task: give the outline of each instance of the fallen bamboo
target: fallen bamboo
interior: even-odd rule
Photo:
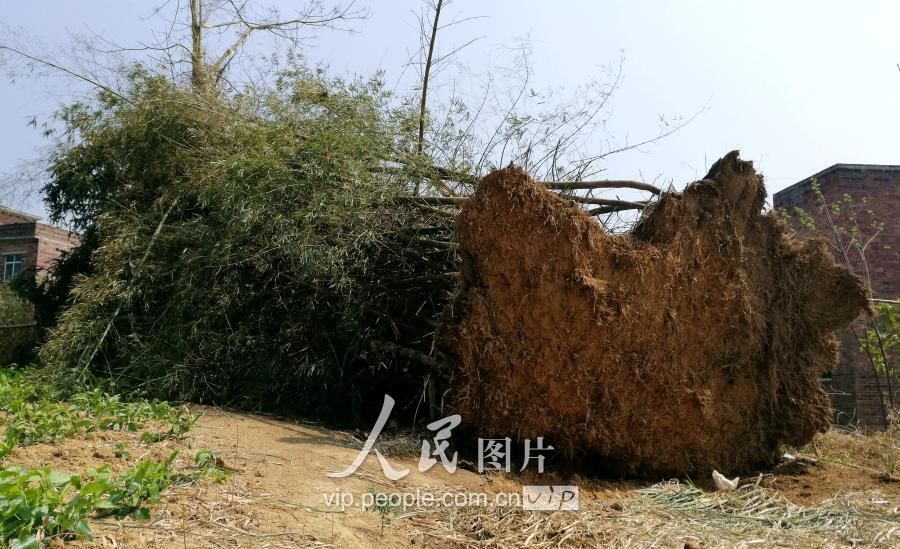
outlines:
[[[618,212],[625,211],[633,210],[636,208],[629,206],[621,206],[607,205],[589,209],[585,212],[590,216],[595,216]]]
[[[601,181],[552,182],[536,182],[539,184],[551,190],[585,190],[615,188],[630,188],[650,192],[657,195],[661,194],[662,190],[651,184],[636,181],[624,180],[603,180]]]
[[[446,364],[422,352],[402,346],[392,342],[377,340],[370,340],[370,346],[373,351],[378,351],[389,352],[398,356],[413,360],[431,368],[444,368]]]
[[[622,209],[642,209],[648,205],[646,201],[637,202],[614,199],[607,199],[579,196],[565,196],[561,198],[583,204],[620,207]],[[409,202],[424,205],[444,205],[461,206],[467,202],[469,197],[447,197],[425,196],[405,196],[396,198],[403,202]]]
[[[614,199],[606,199],[578,196],[566,196],[562,198],[583,204],[619,207],[623,209],[642,209],[646,207],[647,203],[646,201],[637,202]]]

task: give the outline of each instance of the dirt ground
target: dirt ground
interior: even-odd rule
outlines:
[[[345,469],[357,455],[365,434],[331,431],[313,425],[195,406],[203,415],[186,439],[142,446],[138,433],[100,433],[88,440],[69,439],[59,444],[44,444],[18,448],[7,458],[12,465],[48,465],[57,470],[75,472],[105,463],[121,471],[143,457],[162,459],[179,449],[178,465],[189,469],[191,456],[199,449],[211,449],[234,474],[221,485],[210,481],[168,490],[147,522],[104,520],[93,521],[94,542],[75,542],[80,546],[113,547],[436,547],[476,545],[517,546],[523,541],[502,543],[502,532],[484,530],[503,528],[503,518],[523,517],[502,511],[490,528],[484,517],[462,524],[467,513],[446,508],[394,511],[382,526],[381,513],[359,509],[364,494],[426,491],[432,493],[519,493],[523,484],[573,484],[580,487],[581,511],[571,514],[578,521],[616,521],[621,528],[623,509],[636,508],[635,520],[641,521],[641,513],[657,513],[640,503],[642,485],[632,481],[611,482],[533,473],[525,478],[512,475],[483,475],[461,468],[451,476],[439,464],[426,473],[418,473],[414,442],[386,451],[393,466],[410,468],[409,475],[397,483],[386,480],[374,455],[369,457],[357,473],[348,478],[329,478],[326,473]],[[757,483],[801,506],[815,506],[842,494],[865,494],[866,499],[891,508],[895,519],[900,509],[900,481],[884,472],[896,464],[896,441],[884,438],[873,440],[858,435],[831,431],[802,452],[811,461],[795,462],[744,481]],[[337,492],[352,493],[356,501],[344,509],[327,503],[323,495]],[[619,545],[650,543],[652,532],[616,538]],[[672,539],[697,544],[688,531]],[[464,528],[465,534],[447,534]],[[696,481],[707,490],[704,478]]]

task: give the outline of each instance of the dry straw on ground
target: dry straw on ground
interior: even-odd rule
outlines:
[[[670,481],[639,490],[636,497],[613,503],[590,502],[579,511],[531,512],[516,508],[477,508],[447,509],[413,518],[417,534],[437,545],[465,547],[682,547],[841,547],[860,545],[891,547],[900,542],[900,506],[876,491],[841,493],[815,507],[802,507],[792,503],[776,492],[751,483],[734,492],[707,493],[691,485]]]

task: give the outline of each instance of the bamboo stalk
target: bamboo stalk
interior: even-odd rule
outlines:
[[[154,244],[162,230],[169,215],[179,201],[177,197],[165,212],[151,237],[147,246],[139,262],[135,268],[135,273],[145,263],[149,255]],[[103,344],[122,308],[122,304],[120,303],[110,318],[106,326],[84,366],[90,366]]]
[[[629,206],[602,206],[595,208],[589,209],[586,213],[590,216],[594,216],[617,212],[622,211],[626,211],[636,209],[640,209]]]
[[[439,29],[439,20],[442,8],[443,0],[437,0],[435,7],[435,12],[433,22],[433,26],[429,42],[426,62],[424,68],[422,87],[422,92],[420,98],[420,105],[419,124],[417,146],[417,154],[422,155],[424,148],[424,137],[427,94],[435,44],[436,42],[436,36]]]
[[[445,197],[423,196],[401,196],[396,199],[402,202],[410,202],[418,204],[431,205],[451,205],[458,206],[463,204],[469,197]]]
[[[458,272],[444,272],[446,273],[441,273],[411,277],[407,278],[394,280],[388,283],[392,286],[402,286],[422,283],[425,282],[431,282],[437,280],[451,280],[459,277],[460,273]]]
[[[567,196],[563,198],[584,204],[620,207],[624,209],[642,209],[647,206],[646,202],[637,202],[612,199],[606,199],[586,197],[576,196]]]
[[[416,361],[431,368],[441,368],[445,365],[431,356],[416,350],[401,346],[395,343],[391,342],[376,340],[370,340],[370,347],[375,351],[386,351],[405,358]]]
[[[437,248],[444,249],[455,250],[459,248],[459,244],[455,242],[442,241],[438,240],[419,238],[412,240],[415,242],[429,246]]]
[[[609,188],[629,188],[651,192],[658,195],[662,193],[662,190],[651,184],[636,181],[626,180],[603,180],[599,181],[554,182],[537,182],[542,185],[551,190],[583,190]]]
[[[565,196],[561,198],[584,204],[625,207],[627,209],[643,209],[646,205],[646,201],[638,202],[577,196]],[[460,206],[466,202],[471,197],[460,197],[404,196],[396,198],[403,202],[409,202],[428,205],[445,205]]]

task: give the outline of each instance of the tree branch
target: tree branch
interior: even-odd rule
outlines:
[[[637,202],[612,199],[606,199],[578,196],[566,196],[561,198],[578,203],[585,204],[607,206],[612,206],[621,209],[642,209],[646,207],[647,202]],[[468,201],[471,197],[447,197],[425,196],[402,196],[395,199],[399,201],[416,204],[431,205],[444,205],[461,206]]]
[[[422,155],[424,148],[424,140],[425,122],[427,93],[430,73],[432,65],[433,55],[438,29],[438,24],[443,2],[443,0],[438,0],[436,4],[431,36],[430,37],[426,61],[424,68],[423,77],[422,91],[420,99],[420,105],[419,126],[417,146],[417,154]]]
[[[252,32],[257,29],[248,26],[235,42],[227,49],[225,51],[213,65],[211,70],[215,75],[215,82],[219,82],[224,74],[224,72],[232,59],[247,40]]]
[[[118,98],[129,103],[132,103],[128,98],[109,87],[100,83],[95,80],[47,60],[38,58],[25,52],[12,47],[0,44],[0,50],[4,50],[9,51],[33,62],[38,63],[71,76],[75,78],[90,84],[95,87],[105,91]]]
[[[614,188],[629,188],[651,192],[658,195],[662,193],[662,190],[651,184],[636,181],[624,180],[604,180],[600,181],[586,181],[564,182],[537,182],[549,189],[556,190],[572,190]]]

